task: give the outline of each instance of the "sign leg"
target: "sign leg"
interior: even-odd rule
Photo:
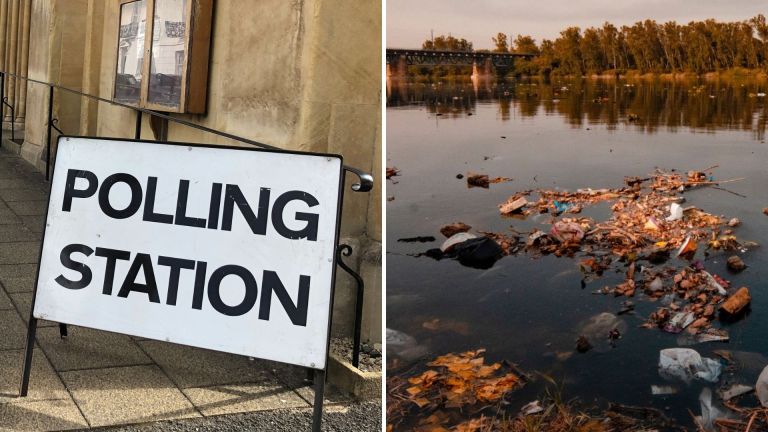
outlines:
[[[306,368],[306,376],[304,380],[305,384],[312,384],[314,381],[314,374],[315,370],[310,368]]]
[[[37,319],[33,317],[30,317],[28,325],[27,339],[26,341],[25,352],[20,389],[19,396],[22,397],[26,397],[28,392],[30,374],[32,365],[32,356],[36,337]]]
[[[315,386],[315,396],[313,414],[313,419],[312,432],[321,432],[321,428],[324,396],[325,380],[325,370],[315,370],[314,374]]]

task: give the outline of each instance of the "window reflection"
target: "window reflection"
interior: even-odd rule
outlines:
[[[121,6],[117,69],[114,94],[117,101],[125,103],[138,103],[140,96],[144,55],[144,42],[146,23],[146,0],[138,0],[133,2],[126,3]]]
[[[181,85],[185,60],[185,39],[187,28],[185,13],[186,0],[155,0],[155,15],[150,68],[148,102],[155,104],[165,105],[175,109],[179,107],[181,94]]]

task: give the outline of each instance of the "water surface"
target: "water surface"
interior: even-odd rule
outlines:
[[[677,335],[637,327],[657,305],[635,297],[636,314],[622,316],[629,328],[614,348],[574,353],[579,324],[601,312],[617,313],[626,298],[591,294],[596,289],[624,281],[623,274],[608,274],[582,288],[577,260],[547,256],[537,259],[525,254],[501,259],[489,270],[467,268],[452,260],[437,261],[412,255],[440,245],[439,227],[460,220],[481,231],[548,229],[544,218],[513,219],[500,217],[496,206],[516,191],[541,188],[623,187],[623,176],[645,176],[657,167],[682,170],[703,169],[717,164],[716,178],[746,177],[743,181],[722,185],[737,194],[711,188],[686,192],[687,202],[714,214],[741,218],[738,237],[767,245],[767,217],[761,211],[768,206],[768,146],[765,142],[766,118],[765,83],[587,81],[478,83],[471,85],[390,83],[387,102],[387,166],[400,168],[402,174],[387,183],[387,327],[412,335],[429,351],[428,359],[449,352],[486,348],[488,361],[510,360],[525,370],[545,372],[565,384],[566,398],[577,397],[583,404],[604,407],[610,402],[656,407],[690,427],[688,409],[700,414],[698,398],[703,385],[674,383],[681,391],[671,396],[653,396],[649,386],[669,384],[657,374],[659,349],[679,346]],[[753,299],[750,313],[745,319],[723,326],[730,332],[730,343],[709,343],[692,346],[704,356],[716,358],[712,351],[719,349],[752,353],[737,372],[726,374],[712,389],[734,381],[752,385],[768,359],[768,289],[763,282],[768,258],[764,247],[741,255],[749,268],[740,274],[727,273],[724,254],[713,254],[703,263],[708,270],[727,278],[733,285],[750,287]],[[491,185],[489,189],[468,188],[456,175],[471,172],[514,178],[512,182]],[[513,394],[511,412],[543,394],[541,380]],[[420,372],[425,359],[401,362],[389,374]],[[435,243],[402,243],[399,237],[436,236]],[[609,213],[605,204],[583,213],[603,220]],[[449,326],[433,331],[422,324],[438,318]]]

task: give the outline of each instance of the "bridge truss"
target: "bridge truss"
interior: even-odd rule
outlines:
[[[386,49],[386,60],[388,64],[393,64],[404,60],[408,66],[466,65],[471,65],[476,64],[481,65],[490,60],[494,67],[507,69],[512,67],[516,58],[530,59],[535,56],[532,54],[510,53],[478,52],[440,51],[430,50],[395,49]]]

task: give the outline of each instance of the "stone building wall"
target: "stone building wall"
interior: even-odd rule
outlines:
[[[367,280],[363,338],[381,342],[381,191],[378,185],[381,177],[381,0],[215,0],[206,113],[202,115],[173,114],[194,123],[286,149],[343,154],[346,164],[374,173],[378,186],[369,194],[351,192],[352,178],[348,178],[343,213],[342,237],[356,252],[347,260]],[[117,57],[119,0],[0,0],[0,43],[0,68],[109,99],[113,95]],[[54,114],[65,134],[133,138],[136,114],[129,109],[56,91],[54,95]],[[25,106],[17,110],[17,124],[24,128],[24,141],[20,151],[26,160],[44,169],[48,88],[31,83],[18,86],[12,102]],[[335,297],[334,332],[351,335],[354,294],[353,279],[339,270]],[[239,145],[243,144],[170,122],[166,138],[173,141]],[[143,115],[142,138],[156,140],[148,116]]]

